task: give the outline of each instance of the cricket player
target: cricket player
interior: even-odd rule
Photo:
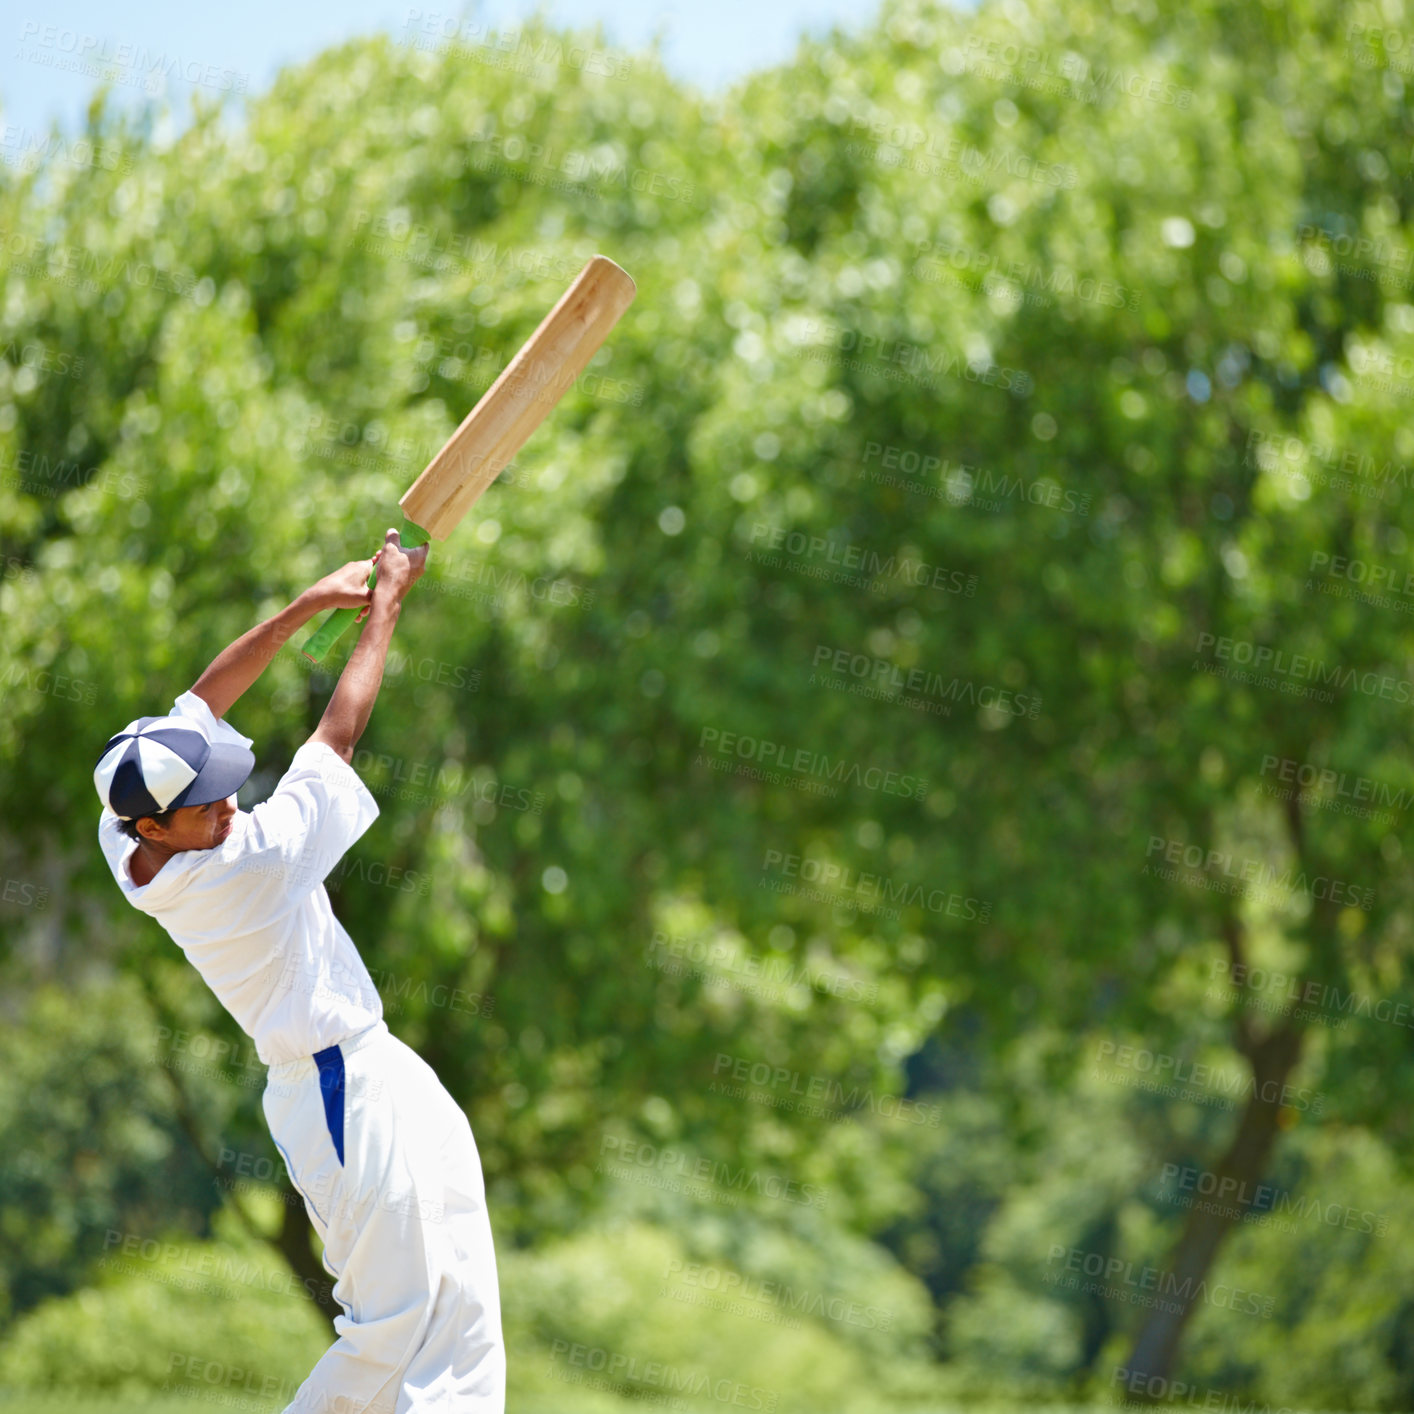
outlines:
[[[328,575],[223,651],[165,717],[140,717],[108,742],[94,772],[101,801],[100,842],[118,885],[130,903],[159,921],[245,1032],[269,1069],[262,1104],[272,1135],[321,1240],[337,1303],[336,1338],[285,1414],[503,1414],[505,1371],[496,1266],[479,1156],[467,1119],[427,1065],[385,1027],[380,998],[349,935],[335,917],[322,881],[379,814],[375,800],[350,764],[377,697],[402,599],[426,566],[427,546],[406,552],[391,529],[379,554]],[[243,812],[234,798],[255,764],[250,741],[223,719],[295,631],[323,609],[357,607],[364,628],[321,720],[267,800]],[[377,586],[365,584],[376,562]]]

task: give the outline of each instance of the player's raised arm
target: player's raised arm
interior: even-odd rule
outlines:
[[[400,612],[402,599],[424,571],[428,550],[426,545],[404,552],[396,529],[390,529],[378,557],[378,578],[371,592],[371,606],[363,632],[347,663],[319,725],[309,740],[328,744],[346,762],[352,761],[355,746],[366,726],[381,685],[388,650]]]
[[[265,670],[281,648],[307,621],[327,609],[356,608],[360,621],[369,613],[372,594],[366,582],[376,557],[350,563],[319,580],[284,609],[240,637],[217,656],[191,689],[206,702],[214,717],[220,719]]]

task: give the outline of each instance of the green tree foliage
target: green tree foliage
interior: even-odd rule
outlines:
[[[0,1317],[6,1318],[70,1287],[75,1278],[127,1236],[173,1227],[203,1233],[221,1199],[185,1137],[165,1086],[170,1074],[155,1064],[161,1054],[135,987],[124,982],[78,995],[48,988],[26,997],[25,1015],[0,1027],[0,1233]]]

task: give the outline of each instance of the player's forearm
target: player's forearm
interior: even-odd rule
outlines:
[[[220,719],[255,681],[274,658],[283,644],[319,611],[320,605],[307,590],[284,609],[246,633],[221,652],[194,684],[192,691],[205,700],[214,716]]]
[[[348,661],[312,740],[325,741],[347,761],[351,761],[356,744],[366,727],[381,686],[388,651],[401,609],[401,602],[391,595],[384,597],[375,594],[372,608],[358,643]]]

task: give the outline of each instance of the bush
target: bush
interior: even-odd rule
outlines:
[[[95,1268],[93,1284],[71,1296],[49,1300],[18,1323],[0,1349],[0,1385],[35,1391],[75,1391],[110,1396],[169,1391],[226,1395],[247,1401],[250,1408],[286,1404],[329,1342],[329,1328],[290,1270],[272,1247],[242,1231],[228,1214],[217,1222],[218,1240],[205,1243],[180,1241],[121,1244]]]
[[[537,1253],[513,1254],[503,1264],[503,1303],[511,1362],[511,1392],[519,1406],[591,1408],[581,1396],[610,1394],[641,1399],[725,1400],[746,1409],[872,1411],[926,1389],[927,1368],[918,1357],[918,1338],[928,1319],[927,1296],[911,1277],[872,1254],[867,1275],[855,1270],[839,1296],[831,1291],[820,1260],[800,1239],[775,1231],[754,1263],[695,1253],[675,1233],[639,1221],[585,1233]],[[863,1250],[867,1242],[840,1238]]]

